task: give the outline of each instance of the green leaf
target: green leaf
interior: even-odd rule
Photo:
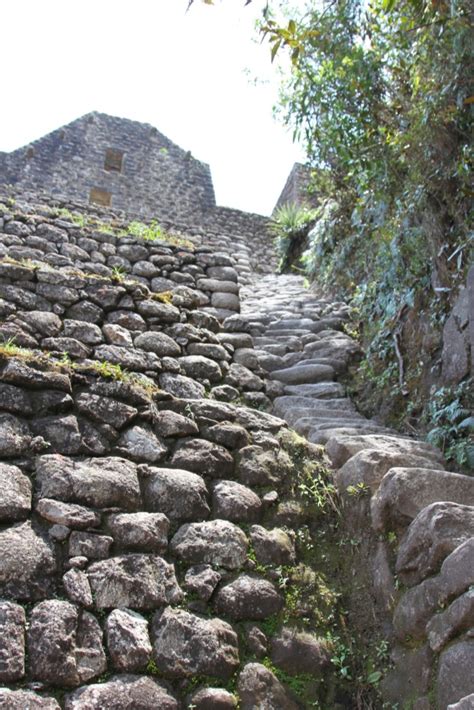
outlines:
[[[367,680],[368,683],[374,685],[378,683],[382,677],[382,672],[378,671],[374,671],[368,675]]]

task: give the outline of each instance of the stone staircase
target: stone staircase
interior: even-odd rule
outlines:
[[[358,560],[362,566],[370,565],[371,603],[392,644],[392,667],[381,682],[384,707],[463,710],[474,708],[474,491],[474,478],[446,471],[442,454],[429,444],[409,438],[359,414],[338,381],[358,352],[358,344],[343,331],[351,316],[345,303],[329,301],[307,289],[301,277],[293,275],[269,275],[242,289],[242,317],[253,337],[258,363],[270,373],[266,392],[273,400],[273,411],[310,442],[324,446],[334,468],[334,477],[343,505],[344,526],[348,533],[365,535],[370,554]]]

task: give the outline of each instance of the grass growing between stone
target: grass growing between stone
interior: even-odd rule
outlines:
[[[259,623],[260,627],[268,637],[276,636],[283,626],[316,636],[328,653],[329,665],[321,669],[319,677],[305,673],[294,675],[278,667],[271,658],[271,653],[261,661],[272,670],[282,683],[291,690],[303,707],[336,710],[378,710],[384,706],[377,689],[387,666],[388,645],[373,619],[367,623],[371,609],[367,595],[367,569],[363,563],[360,542],[347,535],[341,514],[342,505],[332,480],[331,472],[322,448],[312,445],[292,431],[284,430],[280,436],[280,442],[290,456],[293,464],[293,475],[286,481],[285,494],[299,509],[300,523],[294,532],[298,564],[271,569],[271,577],[285,597],[285,605],[281,612]],[[356,596],[356,603],[366,601],[364,608],[354,609],[354,590],[363,589],[362,597]],[[354,618],[358,611],[361,623],[354,625]]]

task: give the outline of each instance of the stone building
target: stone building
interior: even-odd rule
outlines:
[[[273,213],[286,204],[295,204],[310,207],[316,207],[318,203],[316,195],[309,190],[311,179],[311,168],[300,163],[295,163],[288,177],[284,187],[276,203]]]
[[[216,205],[211,173],[208,165],[197,160],[150,125],[93,112],[11,153],[0,153],[0,182],[27,188],[37,188],[59,196],[108,206],[128,212],[163,218],[193,219],[213,209]]]

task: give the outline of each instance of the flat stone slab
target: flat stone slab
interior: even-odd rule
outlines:
[[[310,384],[334,379],[334,370],[331,366],[325,365],[302,365],[302,366],[283,369],[281,370],[274,370],[270,375],[272,379],[276,379],[284,383],[296,385],[301,384]]]

